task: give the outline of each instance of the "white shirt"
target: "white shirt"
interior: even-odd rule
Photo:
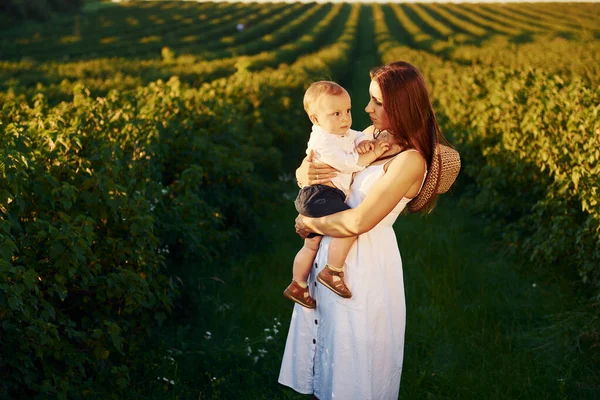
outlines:
[[[308,155],[311,149],[314,151],[314,161],[326,163],[339,171],[338,175],[331,180],[333,184],[347,195],[352,181],[352,173],[362,171],[365,167],[357,164],[359,155],[356,149],[357,144],[367,139],[365,133],[349,129],[346,134],[342,136],[331,134],[325,131],[318,126],[313,125],[306,152]]]

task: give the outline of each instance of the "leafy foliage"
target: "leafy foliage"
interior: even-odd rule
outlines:
[[[566,81],[552,64],[546,70],[526,66],[528,58],[519,60],[524,66],[516,68],[498,66],[492,61],[467,67],[420,50],[408,47],[394,38],[379,6],[373,6],[378,24],[376,28],[380,53],[385,63],[400,59],[409,59],[423,70],[432,86],[432,93],[445,132],[454,140],[462,155],[465,173],[474,179],[476,189],[471,204],[494,224],[500,224],[508,248],[517,249],[539,265],[568,263],[584,282],[593,287],[596,299],[600,299],[600,182],[598,178],[600,171],[600,88],[595,77],[590,87],[587,67],[580,70],[580,75]],[[513,53],[511,49],[488,47],[486,51],[494,51],[494,59],[506,60]],[[545,46],[541,45],[528,57],[544,59]]]
[[[584,281],[600,288],[600,244],[598,87],[594,20],[573,14],[558,26],[549,23],[566,10],[548,7],[538,24],[506,6],[497,20],[481,5],[449,6],[365,5],[282,5],[151,2],[133,2],[98,13],[65,18],[48,25],[30,25],[3,31],[1,47],[6,60],[0,63],[0,224],[0,330],[2,395],[77,398],[104,387],[114,396],[125,393],[148,338],[166,320],[179,296],[180,282],[171,267],[191,260],[213,265],[228,255],[237,242],[256,233],[256,223],[263,209],[282,199],[278,176],[298,162],[298,143],[305,143],[306,135],[307,122],[300,104],[305,87],[313,80],[345,76],[354,61],[360,10],[372,6],[379,55],[383,62],[405,58],[420,67],[428,77],[444,131],[450,134],[462,153],[466,172],[474,182],[472,206],[503,227],[505,244],[519,249],[540,264],[568,260]],[[250,28],[238,34],[234,22],[249,22]],[[514,25],[504,23],[515,15]]]
[[[224,255],[237,237],[252,234],[260,210],[279,198],[277,188],[283,155],[273,144],[294,141],[306,131],[306,126],[289,127],[288,119],[303,120],[302,109],[293,105],[290,98],[300,98],[306,85],[317,76],[326,76],[347,63],[358,20],[358,6],[354,8],[338,42],[317,52],[318,58],[301,58],[293,66],[253,73],[243,70],[230,77],[192,88],[173,78],[167,82],[157,81],[130,91],[110,90],[105,97],[93,98],[83,85],[75,85],[71,101],[52,106],[41,93],[28,102],[24,99],[5,103],[2,110],[2,181],[1,192],[3,285],[0,312],[3,319],[2,346],[6,357],[2,362],[4,390],[15,395],[30,392],[62,397],[76,397],[103,382],[118,382],[114,394],[127,389],[130,368],[147,335],[164,321],[178,291],[176,280],[166,274],[165,261],[180,262],[190,259],[212,261]]]
[[[0,7],[0,13],[7,13],[23,20],[33,19],[36,20],[45,20],[49,19],[53,12],[70,12],[79,10],[83,4],[83,0],[6,0]]]

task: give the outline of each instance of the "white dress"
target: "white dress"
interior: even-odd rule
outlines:
[[[405,305],[402,262],[392,225],[410,200],[404,197],[395,208],[373,229],[359,236],[347,257],[345,280],[352,293],[352,299],[341,298],[315,280],[317,274],[326,264],[330,237],[323,237],[309,281],[311,295],[317,302],[317,308],[311,310],[296,304],[294,307],[278,382],[301,393],[314,394],[321,400],[337,399],[344,400],[385,400],[398,398],[403,359],[406,309]],[[363,201],[370,189],[385,173],[382,164],[370,166],[356,174],[347,203],[353,208]]]

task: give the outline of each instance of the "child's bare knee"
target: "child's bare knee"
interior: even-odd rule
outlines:
[[[317,237],[310,238],[306,238],[304,243],[304,247],[306,247],[310,249],[310,250],[317,251],[322,237],[320,236],[315,236]]]

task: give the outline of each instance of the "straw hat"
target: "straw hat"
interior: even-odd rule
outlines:
[[[460,169],[461,163],[459,153],[455,150],[448,146],[440,144],[435,140],[434,152],[431,164],[428,169],[426,178],[422,188],[418,195],[407,204],[408,211],[415,213],[423,210],[436,194],[441,194],[447,192],[456,179]]]

